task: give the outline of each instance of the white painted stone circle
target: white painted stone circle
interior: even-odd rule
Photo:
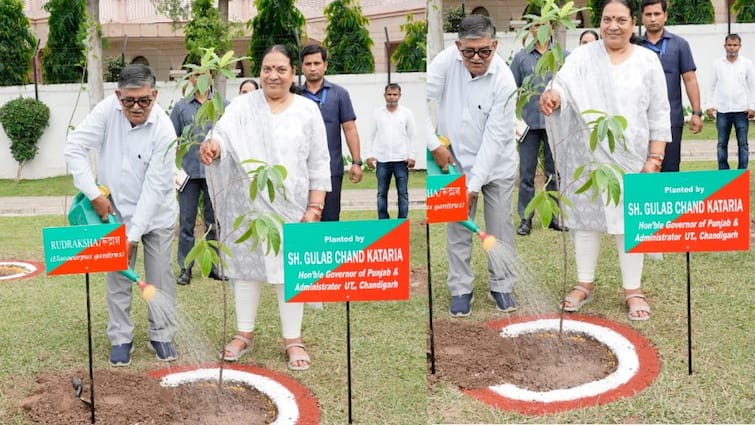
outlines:
[[[565,319],[563,323],[564,332],[581,333],[588,335],[608,347],[617,358],[617,369],[611,374],[600,380],[591,382],[567,389],[559,389],[542,392],[533,391],[510,384],[505,384],[488,387],[490,390],[502,396],[521,401],[534,401],[548,403],[574,400],[599,395],[616,388],[628,382],[639,371],[639,358],[633,344],[626,338],[617,332],[609,328],[581,321]],[[548,331],[559,331],[559,319],[541,319],[508,325],[502,328],[500,333],[502,337],[513,337],[524,334]]]
[[[24,270],[20,272],[12,275],[0,276],[0,280],[10,280],[20,278],[30,274],[34,273],[39,269],[33,264],[20,261],[0,261],[0,266],[13,267],[18,267]]]
[[[278,416],[273,425],[296,425],[300,415],[298,406],[294,394],[281,384],[270,378],[245,371],[230,369],[224,369],[223,374],[224,381],[244,384],[261,392],[271,399],[278,411]],[[183,372],[171,373],[161,378],[160,385],[168,387],[175,387],[180,385],[202,381],[218,381],[220,368],[202,368]]]

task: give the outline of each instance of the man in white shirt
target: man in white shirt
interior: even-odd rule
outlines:
[[[729,169],[728,158],[728,143],[733,125],[738,144],[738,169],[748,169],[748,139],[749,119],[755,118],[755,67],[750,59],[740,56],[741,40],[740,36],[736,34],[728,34],[725,39],[726,56],[715,61],[711,86],[711,98],[712,106],[705,111],[710,120],[715,118],[718,132],[717,155],[719,169]]]
[[[126,225],[127,253],[131,269],[135,266],[138,243],[143,242],[145,280],[156,287],[164,300],[158,308],[148,303],[150,349],[156,352],[157,360],[170,361],[178,358],[171,341],[176,331],[175,318],[175,286],[171,257],[177,210],[174,182],[175,147],[172,143],[176,135],[168,115],[156,102],[155,77],[149,67],[138,64],[129,64],[122,69],[115,94],[102,100],[68,137],[64,150],[65,158],[73,176],[75,186],[90,200],[95,211],[106,222],[109,214],[115,214],[118,220]],[[112,346],[110,360],[111,366],[127,366],[131,360],[134,324],[129,316],[134,284],[119,273],[111,271],[106,278],[107,287],[106,294],[109,314],[108,335]],[[98,151],[98,168],[96,178],[90,166],[89,157],[90,151]],[[110,196],[103,195],[98,188],[98,183],[109,188]]]
[[[367,158],[366,162],[369,169],[376,169],[377,185],[377,210],[379,219],[389,219],[387,196],[392,176],[395,176],[396,186],[398,197],[398,218],[407,218],[409,206],[408,183],[408,170],[414,168],[415,162],[413,148],[416,137],[416,130],[414,117],[412,111],[398,104],[401,96],[401,87],[395,83],[391,83],[385,86],[384,95],[386,105],[375,110],[367,140],[366,153]]]
[[[513,99],[516,86],[512,73],[496,52],[497,44],[495,28],[490,18],[479,15],[470,15],[462,19],[457,42],[439,53],[428,66],[426,92],[430,117],[426,134],[427,146],[440,169],[447,169],[449,162],[466,174],[467,196],[470,217],[474,218],[479,192],[484,196],[485,231],[496,238],[501,249],[505,250],[506,261],[515,261],[515,247],[512,214],[512,194],[517,167],[515,137],[515,103]],[[472,233],[459,223],[449,223],[447,227],[448,285],[451,296],[450,314],[454,317],[469,316],[473,299],[474,275],[470,265],[472,246]],[[516,310],[517,306],[512,293],[516,277],[511,268],[489,262],[489,297],[495,301],[498,310],[508,312]],[[454,155],[439,142],[437,134],[450,138]]]

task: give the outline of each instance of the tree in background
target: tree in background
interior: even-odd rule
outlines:
[[[191,11],[192,19],[184,26],[185,40],[185,45],[189,56],[188,62],[194,64],[198,64],[203,54],[202,48],[213,48],[217,53],[221,55],[230,49],[231,45],[230,31],[227,22],[223,22],[213,0],[193,0]]]
[[[252,58],[251,70],[253,76],[259,76],[263,53],[266,49],[276,44],[284,44],[292,54],[294,58],[298,58],[300,50],[297,41],[297,37],[303,40],[305,19],[302,13],[296,8],[293,0],[255,0],[255,6],[258,12],[251,22],[252,36],[248,52],[248,56]]]
[[[47,44],[42,51],[42,64],[44,80],[48,83],[69,83],[82,81],[85,58],[84,40],[86,35],[85,30],[85,0],[49,0],[42,8],[50,13],[49,22],[49,32]]]
[[[34,54],[36,39],[31,32],[29,21],[23,11],[24,5],[21,0],[2,0],[0,4],[0,86],[22,85],[29,81],[28,75],[31,69],[31,61]]]
[[[751,23],[755,22],[755,3],[751,0],[735,0],[732,6],[732,10],[736,15],[736,23]]]
[[[408,15],[406,23],[402,24],[400,28],[405,34],[404,38],[394,52],[391,58],[396,64],[396,68],[398,72],[411,72],[418,71],[423,72],[426,70],[427,50],[427,36],[428,24],[426,20],[413,21],[413,15]]]
[[[703,24],[710,24],[714,22],[714,9],[711,0],[673,0],[669,2],[668,11],[668,18],[667,25]]]
[[[326,18],[326,35],[323,43],[328,51],[328,74],[357,73],[371,73],[375,71],[374,58],[371,51],[373,44],[367,28],[369,20],[362,14],[361,8],[355,0],[336,0],[327,5],[323,11]]]
[[[443,25],[444,32],[449,33],[458,33],[459,27],[461,21],[464,16],[464,12],[462,6],[460,5],[457,7],[453,7],[446,9],[444,13],[445,17]]]

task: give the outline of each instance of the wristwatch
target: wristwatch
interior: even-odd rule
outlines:
[[[362,166],[363,165],[363,161],[361,160],[353,160],[352,163],[352,165]]]
[[[703,112],[701,111],[693,111],[692,114],[701,117],[703,116]]]

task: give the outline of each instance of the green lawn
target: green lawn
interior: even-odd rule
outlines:
[[[716,121],[711,121],[706,119],[703,124],[703,128],[699,134],[692,134],[689,130],[689,126],[686,124],[683,130],[682,140],[717,140],[718,138],[716,125]],[[755,141],[755,122],[751,121],[749,126],[748,137],[749,142]],[[736,143],[736,139],[733,127],[730,136],[730,140]]]
[[[476,401],[449,384],[427,386],[426,342],[428,295],[426,281],[415,282],[409,301],[351,303],[353,418],[356,424],[508,423],[755,423],[755,335],[752,331],[755,258],[751,252],[691,253],[690,272],[692,287],[694,374],[687,375],[686,328],[686,255],[666,253],[664,261],[646,261],[643,286],[654,311],[651,321],[632,325],[655,345],[662,360],[659,379],[639,394],[600,406],[546,416],[530,417],[498,410]],[[83,275],[51,277],[40,275],[27,280],[0,281],[0,424],[28,424],[19,412],[18,402],[31,391],[40,372],[81,370],[87,368],[86,311]],[[345,304],[327,304],[323,310],[305,310],[304,339],[314,360],[311,371],[293,375],[313,392],[319,400],[323,424],[348,424]],[[563,282],[563,234],[537,227],[529,237],[517,237],[518,257],[525,272],[515,291],[522,308],[516,314],[555,313]],[[223,344],[222,327],[223,285],[196,277],[190,286],[177,288],[181,327],[176,340],[183,364],[213,361]],[[41,228],[65,225],[65,216],[0,217],[0,259],[43,261]],[[615,245],[606,237],[598,269],[597,297],[583,312],[628,324],[621,296]],[[265,289],[259,313],[256,347],[244,361],[287,374],[272,289]],[[430,226],[431,263],[435,317],[445,318],[449,297],[445,284],[447,265],[443,224]],[[107,315],[104,300],[104,277],[98,274],[92,277],[92,295],[95,368],[105,368],[110,347],[105,334]],[[133,309],[136,325],[136,349],[130,371],[139,372],[163,367],[146,348],[146,309],[143,302],[135,299]],[[426,229],[423,211],[411,211],[411,265],[419,277],[427,267]],[[481,324],[503,316],[480,295],[469,320]],[[483,277],[487,269],[482,251],[476,243],[473,261],[476,274]],[[344,220],[362,220],[374,215],[372,211],[343,213]],[[567,282],[573,282],[573,255],[567,257]],[[682,164],[685,169],[711,169],[709,163]],[[482,296],[485,289],[481,277],[475,290]],[[751,175],[751,212],[755,200]]]

